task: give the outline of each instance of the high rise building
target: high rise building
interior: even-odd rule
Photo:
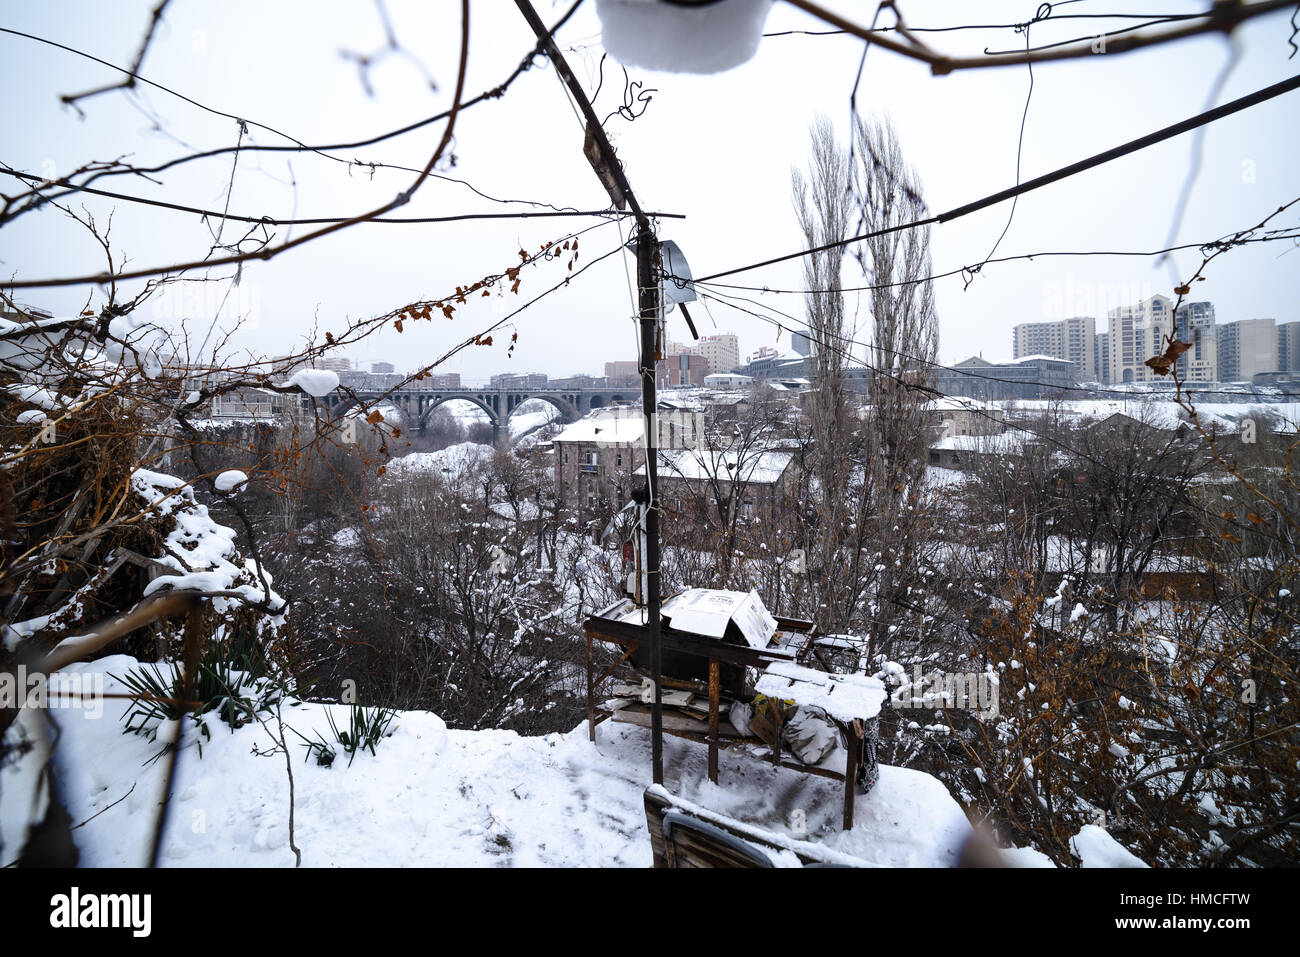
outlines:
[[[383,361],[375,361],[370,364],[370,372],[376,374],[391,374],[395,372],[395,368],[392,363]]]
[[[1174,333],[1174,320],[1171,300],[1161,295],[1156,295],[1131,306],[1118,307],[1108,311],[1109,381],[1117,383],[1146,382],[1160,381],[1162,377],[1144,363],[1147,359],[1163,353],[1166,346],[1165,337]]]
[[[1285,372],[1295,372],[1300,371],[1300,320],[1277,324],[1278,346],[1278,371]]]
[[[1031,356],[1048,356],[1074,362],[1080,380],[1087,380],[1095,377],[1095,318],[1087,316],[1046,322],[1024,323],[1015,326],[1013,334],[1013,359],[1019,359]]]
[[[314,364],[317,369],[339,372],[351,371],[353,367],[350,358],[337,357],[323,357]]]
[[[1255,375],[1279,371],[1279,336],[1274,318],[1260,318],[1227,323],[1217,326],[1218,350],[1218,373],[1220,381],[1231,382],[1250,381]]]
[[[1186,382],[1212,383],[1219,379],[1218,339],[1214,305],[1208,301],[1183,303],[1177,310],[1175,320],[1177,340],[1192,344],[1190,348],[1179,357],[1177,366],[1179,378]]]
[[[698,341],[688,344],[671,342],[665,354],[671,356],[684,354],[701,356],[707,361],[709,373],[729,373],[740,364],[738,337],[730,332],[716,335],[702,336]]]
[[[1112,382],[1110,374],[1109,333],[1104,332],[1095,334],[1094,353],[1094,370],[1096,381],[1105,384]]]

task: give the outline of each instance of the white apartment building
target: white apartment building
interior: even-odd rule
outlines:
[[[667,354],[679,354],[698,355],[704,357],[708,364],[707,374],[724,374],[732,372],[740,363],[740,358],[738,337],[730,332],[708,336],[701,336],[699,340],[690,344],[670,343]]]
[[[1275,320],[1271,318],[1260,318],[1227,323],[1217,326],[1219,377],[1221,381],[1230,382],[1250,381],[1257,374],[1279,371],[1279,336]]]
[[[1206,301],[1185,303],[1176,310],[1176,334],[1180,341],[1191,343],[1191,347],[1179,358],[1177,367],[1180,379],[1185,382],[1211,383],[1219,380],[1218,330],[1213,303]]]
[[[1023,323],[1015,326],[1013,333],[1013,359],[1018,359],[1039,355],[1069,360],[1074,363],[1080,380],[1088,380],[1096,377],[1095,360],[1095,319],[1089,315],[1048,322]]]
[[[1165,348],[1165,337],[1174,334],[1174,319],[1171,299],[1160,295],[1155,295],[1134,305],[1110,309],[1108,315],[1109,326],[1108,337],[1110,382],[1121,383],[1158,381],[1163,378],[1145,365],[1147,359],[1163,353]]]
[[[1295,372],[1300,371],[1300,320],[1277,324],[1278,348],[1278,371],[1285,372]]]

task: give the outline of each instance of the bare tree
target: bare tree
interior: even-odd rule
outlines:
[[[873,543],[882,556],[907,556],[915,554],[921,529],[927,526],[923,482],[928,459],[927,381],[937,353],[938,325],[933,296],[928,228],[896,228],[924,216],[926,208],[917,174],[906,164],[897,133],[889,121],[859,121],[855,129],[858,163],[854,169],[855,199],[863,230],[872,236],[857,249],[858,262],[871,283],[869,365],[872,370],[868,405],[863,421],[866,436],[861,463],[863,478],[857,522],[874,528]],[[878,620],[887,623],[907,592],[916,563],[897,559],[884,562],[877,585]]]
[[[844,296],[841,290],[842,247],[811,253],[804,258],[806,316],[812,348],[811,369],[814,384],[808,407],[812,432],[817,438],[810,460],[816,482],[817,524],[811,536],[816,565],[823,570],[816,578],[823,593],[819,603],[824,609],[825,624],[835,628],[841,624],[842,590],[848,584],[840,572],[845,567],[840,555],[846,523],[846,495],[849,474],[844,442],[849,430],[843,378],[848,356]],[[845,239],[851,210],[850,171],[847,150],[839,144],[828,117],[820,116],[811,129],[811,152],[808,176],[797,170],[792,171],[792,191],[797,220],[808,246],[813,249]]]

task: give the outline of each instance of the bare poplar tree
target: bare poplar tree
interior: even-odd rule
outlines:
[[[812,579],[819,584],[822,625],[836,629],[843,625],[842,578],[846,565],[841,554],[846,526],[848,470],[845,445],[849,432],[844,379],[850,336],[846,331],[845,304],[841,288],[842,246],[804,256],[806,320],[813,353],[810,358],[813,387],[808,409],[812,434],[816,436],[811,465],[817,484],[817,524],[809,542],[817,572]],[[799,169],[792,170],[792,191],[797,220],[809,248],[840,242],[847,236],[852,197],[847,150],[838,143],[829,118],[820,115],[811,129],[811,154],[807,177]]]
[[[925,388],[937,354],[938,324],[933,298],[929,228],[898,228],[927,214],[918,175],[905,162],[896,129],[886,120],[858,121],[855,131],[854,193],[862,231],[873,236],[858,247],[856,257],[871,286],[868,362],[872,372],[864,430],[867,441],[858,523],[874,527],[873,540],[880,556],[872,568],[878,573],[873,621],[882,624],[872,635],[898,634],[896,618],[910,603],[900,601],[920,560],[926,523],[923,488],[929,441]],[[889,651],[874,641],[873,650]]]

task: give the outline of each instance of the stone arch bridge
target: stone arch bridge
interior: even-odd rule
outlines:
[[[640,397],[637,388],[597,387],[573,388],[476,388],[434,389],[413,387],[386,392],[377,390],[354,390],[356,399],[337,391],[330,394],[326,400],[334,416],[339,417],[358,404],[395,406],[404,416],[409,428],[423,433],[435,409],[449,401],[462,400],[474,404],[486,414],[492,426],[494,445],[499,443],[508,419],[518,408],[531,399],[546,401],[559,410],[563,421],[573,421],[597,408],[634,401]]]

